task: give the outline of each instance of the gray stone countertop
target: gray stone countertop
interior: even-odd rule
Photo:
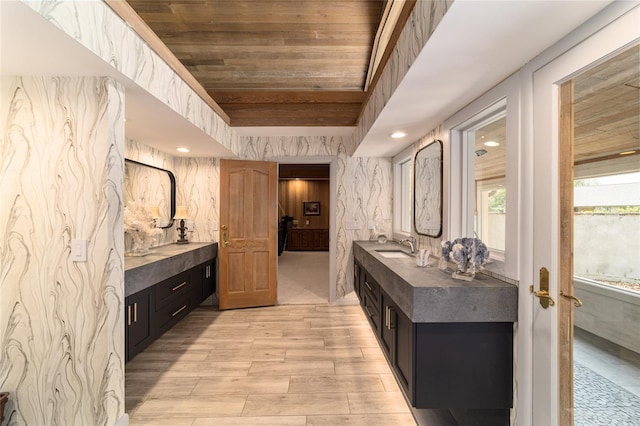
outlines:
[[[518,290],[516,286],[481,273],[469,282],[453,279],[451,275],[452,271],[445,272],[435,267],[417,267],[415,257],[397,258],[384,258],[377,250],[401,250],[406,252],[408,247],[393,243],[380,244],[372,241],[354,241],[353,246],[354,257],[368,272],[380,286],[395,302],[398,306],[413,322],[420,323],[449,322],[517,322]],[[430,261],[436,263],[437,259],[431,257]]]
[[[185,245],[171,244],[152,248],[152,253],[141,257],[125,257],[125,296],[129,296],[156,284],[164,280],[216,257],[219,243],[190,243]]]

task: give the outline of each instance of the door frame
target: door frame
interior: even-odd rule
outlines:
[[[538,269],[545,265],[550,271],[550,294],[557,303],[559,296],[559,272],[561,267],[559,250],[560,214],[559,193],[560,177],[558,168],[559,154],[559,93],[560,85],[570,80],[584,70],[610,58],[640,38],[640,30],[637,25],[640,20],[640,6],[636,3],[625,3],[619,2],[595,17],[541,59],[530,64],[528,68],[531,75],[531,121],[530,136],[531,169],[530,180],[526,184],[534,195],[529,216],[529,247],[522,252],[523,256],[530,254],[529,260],[523,258],[525,277],[529,277],[535,288],[539,288]],[[559,318],[557,306],[543,310],[538,303],[538,299],[530,296],[532,335],[532,357],[531,418],[534,425],[556,424],[560,421],[559,392],[560,379],[559,364]],[[524,299],[521,304],[528,304]]]
[[[333,156],[274,156],[267,159],[269,161],[274,161],[280,164],[329,164],[330,170],[329,174],[330,180],[329,221],[329,298],[328,303],[336,302],[337,296],[337,260],[336,256],[337,250],[337,228],[336,224],[337,206],[337,159]]]

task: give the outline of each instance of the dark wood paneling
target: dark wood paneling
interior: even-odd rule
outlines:
[[[281,180],[279,183],[278,193],[279,205],[279,217],[286,215],[292,217],[298,221],[298,227],[303,227],[325,229],[329,229],[329,181],[311,180]],[[305,216],[303,212],[303,202],[320,201],[320,215],[316,216]]]

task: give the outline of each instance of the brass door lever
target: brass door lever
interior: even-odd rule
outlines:
[[[545,310],[550,306],[554,306],[555,302],[549,293],[549,272],[546,267],[542,267],[539,272],[540,290],[535,292],[533,284],[529,286],[530,293],[532,293],[540,299],[540,304]]]
[[[561,296],[568,299],[573,300],[573,305],[577,308],[581,307],[582,305],[582,301],[577,297],[573,295],[566,294],[562,289],[560,292],[560,294]]]

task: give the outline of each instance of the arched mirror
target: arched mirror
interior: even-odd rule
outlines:
[[[433,142],[419,150],[416,154],[414,161],[414,224],[416,232],[421,235],[432,237],[440,237],[442,234],[442,202],[443,198],[442,183],[442,160],[443,144],[441,140],[434,140]]]
[[[175,177],[171,171],[142,163],[133,160],[125,159],[124,187],[125,199],[125,206],[134,201],[142,203],[146,208],[156,211],[153,213],[158,215],[158,228],[169,228],[173,226],[174,219],[176,208],[176,188]]]

